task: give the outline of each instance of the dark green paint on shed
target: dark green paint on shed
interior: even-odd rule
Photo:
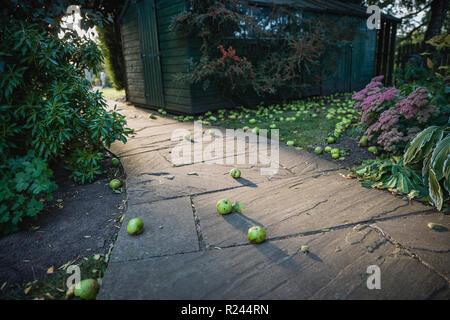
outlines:
[[[194,41],[190,41],[169,29],[172,19],[186,9],[187,4],[186,0],[128,0],[121,14],[121,30],[125,67],[127,100],[137,105],[152,108],[164,108],[173,112],[191,114],[232,106],[231,102],[220,96],[220,90],[209,89],[205,91],[197,86],[175,80],[175,74],[189,72],[189,61],[193,58],[198,58],[200,44]],[[350,23],[357,29],[356,36],[353,42],[343,47],[337,61],[335,72],[325,77],[321,84],[311,89],[307,95],[326,95],[338,92],[345,92],[362,89],[380,68],[375,67],[377,44],[377,30],[368,30],[366,26],[367,13],[363,7],[332,0],[255,0],[261,5],[286,4],[298,6],[305,16],[323,15],[330,19],[341,19]],[[389,20],[389,24],[396,24],[399,20],[390,16],[383,15],[384,21]]]

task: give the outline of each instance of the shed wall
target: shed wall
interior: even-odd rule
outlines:
[[[189,63],[188,58],[187,40],[175,32],[171,31],[169,27],[173,18],[185,9],[186,3],[184,0],[165,0],[157,2],[158,31],[159,35],[161,62],[161,67],[163,79],[165,101],[166,105],[166,109],[174,111],[191,113],[192,99],[190,84],[181,82],[174,79],[178,73],[188,72]]]
[[[126,85],[127,97],[129,101],[139,104],[146,104],[144,79],[143,74],[143,67],[140,48],[141,47],[139,33],[137,14],[137,8],[135,3],[132,0],[128,9],[123,17],[122,23],[120,28],[122,37],[123,51],[125,65]]]

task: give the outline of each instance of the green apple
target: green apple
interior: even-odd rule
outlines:
[[[139,218],[134,218],[130,220],[127,225],[127,232],[131,235],[138,235],[142,233],[144,229],[144,225],[143,221]]]
[[[368,149],[368,151],[373,153],[377,153],[377,147],[375,146],[370,146]]]
[[[363,135],[360,139],[359,144],[359,146],[364,147],[366,147],[368,144],[368,137]]]
[[[259,134],[259,128],[258,127],[254,127],[252,130],[252,134],[253,133],[257,135]]]
[[[247,126],[245,126],[241,129],[245,132],[249,130],[249,127]]]
[[[291,140],[290,140],[285,143],[289,146],[294,146],[295,144],[295,142]]]
[[[277,128],[276,124],[272,124],[268,127],[271,129],[276,129]]]
[[[330,153],[332,149],[330,146],[326,146],[324,150],[325,152]]]
[[[112,166],[119,166],[120,162],[117,158],[112,158],[111,161]]]
[[[217,118],[215,116],[211,116],[210,115],[209,120],[213,122],[216,121],[217,121]]]
[[[250,242],[250,243],[255,244],[261,243],[265,240],[266,236],[266,232],[264,228],[260,226],[254,226],[248,229],[248,238]]]
[[[115,190],[116,189],[120,188],[122,184],[120,180],[116,179],[112,179],[114,180],[111,180],[109,185],[111,189]]]
[[[253,118],[249,120],[250,125],[251,124],[255,124],[256,123],[256,119],[253,119]]]
[[[231,176],[236,179],[240,177],[241,175],[241,171],[237,168],[235,168],[231,170],[230,173]]]
[[[322,154],[323,150],[320,146],[317,146],[314,150],[314,151],[317,155]]]
[[[327,142],[328,144],[332,144],[335,143],[335,138],[331,136],[327,138]]]
[[[76,296],[81,298],[85,300],[95,300],[99,290],[99,285],[96,279],[86,279],[81,281],[75,285],[74,294]]]
[[[230,115],[228,118],[231,120],[235,120],[236,118],[236,116],[234,115]]]
[[[222,199],[217,203],[216,208],[218,212],[218,213],[223,215],[231,213],[233,209],[231,201],[230,201],[227,199]]]

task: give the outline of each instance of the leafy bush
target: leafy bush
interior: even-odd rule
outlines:
[[[25,157],[11,158],[4,163],[0,165],[0,171],[1,175],[0,182],[0,234],[6,234],[17,230],[18,223],[22,221],[23,217],[35,217],[44,207],[44,202],[52,199],[51,192],[57,188],[56,184],[51,181],[53,173],[48,167],[47,162],[35,156],[33,152],[29,152]]]
[[[427,192],[420,175],[415,169],[405,166],[401,157],[394,157],[390,159],[381,159],[379,158],[365,161],[357,168],[353,171],[353,175],[364,182],[361,184],[366,187],[385,189],[414,197],[425,197]]]
[[[448,125],[441,127],[433,126],[429,127],[417,134],[413,140],[409,144],[404,154],[403,158],[404,164],[414,165],[419,168],[422,172],[423,183],[428,186],[428,189],[430,198],[438,210],[442,209],[445,202],[449,200],[450,182],[450,127]]]
[[[101,173],[101,162],[104,158],[103,153],[94,150],[86,149],[77,149],[68,159],[66,168],[71,171],[70,177],[76,182],[84,184],[86,182],[91,182],[94,180],[95,176]]]
[[[436,95],[434,96],[427,87],[417,86],[408,87],[401,90],[391,87],[385,88],[381,82],[384,76],[374,77],[364,89],[354,94],[352,99],[356,101],[355,108],[360,108],[362,112],[361,123],[366,135],[372,143],[376,143],[381,146],[384,150],[397,154],[401,154],[409,141],[420,131],[432,124],[441,124],[445,123],[450,115],[450,111],[448,107],[448,98],[435,91]]]
[[[27,172],[31,176],[37,178],[39,174],[50,179],[50,175],[42,168],[51,160],[60,160],[69,159],[69,167],[75,180],[81,182],[90,181],[99,172],[96,168],[97,158],[93,155],[117,140],[126,142],[126,136],[132,131],[126,127],[126,119],[115,110],[109,110],[100,92],[90,92],[91,85],[84,77],[84,69],[98,71],[103,60],[96,43],[86,38],[82,38],[68,29],[61,38],[57,36],[61,29],[59,20],[67,8],[62,1],[55,3],[42,0],[35,1],[8,2],[0,12],[0,130],[0,163],[5,173],[2,177],[4,184],[8,184],[8,195],[3,197],[0,205],[3,209],[2,222],[16,225],[21,215],[11,199],[22,199],[24,207],[29,205],[37,210],[24,211],[31,216],[42,208],[29,194],[35,195],[35,189],[24,189],[7,183],[14,176],[6,175],[8,171],[15,172],[15,162],[10,159],[20,159],[32,151],[40,167],[36,165],[26,168],[37,172]],[[41,192],[52,191],[49,186]]]

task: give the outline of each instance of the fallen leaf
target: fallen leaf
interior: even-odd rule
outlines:
[[[430,222],[427,226],[431,229],[438,231],[444,231],[449,230],[444,226],[436,223]]]
[[[24,289],[24,294],[27,295],[30,291],[32,287],[30,286]]]
[[[46,296],[50,299],[53,300],[56,298],[54,296],[49,293],[46,293],[45,296]]]
[[[7,283],[7,281],[5,281],[0,288],[0,290],[2,290],[6,287]]]
[[[52,267],[48,268],[46,273],[49,274],[55,273],[54,272],[54,266],[50,266]]]

